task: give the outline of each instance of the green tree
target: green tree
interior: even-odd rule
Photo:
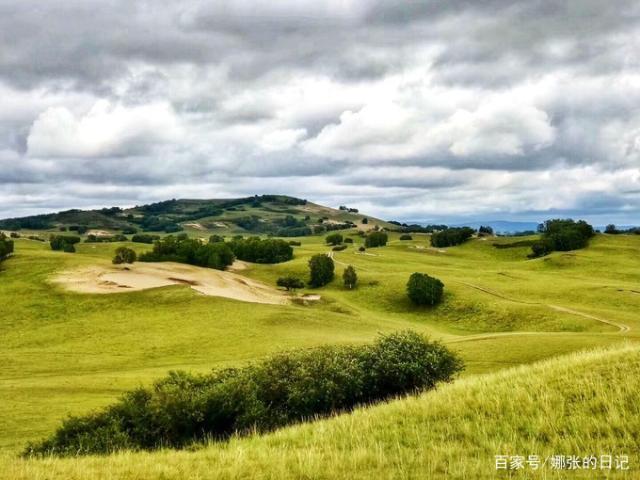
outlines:
[[[368,234],[365,239],[365,245],[367,248],[380,247],[385,246],[388,240],[388,237],[386,233],[377,231],[375,231]]]
[[[298,277],[292,276],[282,277],[278,278],[277,282],[277,286],[284,287],[287,291],[294,290],[301,288],[304,288],[304,284],[303,280],[299,279]]]
[[[316,254],[309,260],[310,278],[310,285],[317,288],[328,284],[334,277],[335,266],[333,260],[326,255],[322,254]]]
[[[126,247],[118,247],[115,251],[115,255],[112,261],[113,264],[130,264],[134,263],[137,259],[137,254],[133,249]]]
[[[435,305],[441,301],[443,294],[444,284],[438,279],[422,273],[413,273],[410,277],[407,286],[407,292],[408,296],[413,303],[417,305]]]
[[[325,240],[327,244],[332,245],[338,245],[342,243],[343,242],[343,238],[342,234],[338,233],[331,233],[333,234],[328,235]]]
[[[346,288],[352,289],[356,286],[358,278],[355,268],[350,265],[343,271],[343,281]]]

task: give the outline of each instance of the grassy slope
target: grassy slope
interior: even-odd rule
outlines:
[[[0,273],[0,305],[4,306],[0,320],[2,335],[0,386],[0,448],[14,453],[27,441],[49,433],[67,413],[83,413],[112,401],[125,389],[147,383],[173,369],[204,371],[216,365],[242,362],[278,350],[322,344],[370,341],[377,332],[412,328],[442,339],[462,354],[468,365],[467,374],[491,371],[579,349],[618,342],[622,336],[636,340],[640,327],[636,312],[640,303],[640,250],[640,236],[598,236],[586,250],[570,254],[557,253],[545,259],[526,261],[526,248],[495,249],[489,241],[478,240],[440,252],[428,248],[428,237],[416,234],[413,241],[401,243],[394,234],[388,247],[368,250],[374,255],[357,255],[355,246],[335,254],[339,276],[345,263],[356,265],[362,284],[354,291],[343,290],[338,281],[319,291],[325,299],[318,305],[305,307],[257,305],[198,295],[185,286],[105,296],[73,294],[51,287],[46,278],[58,270],[108,261],[118,244],[82,244],[75,255],[51,252],[46,244],[25,240],[16,241],[17,252]],[[415,309],[405,300],[404,287],[407,277],[416,270],[439,276],[447,286],[446,303],[434,310]],[[328,250],[319,237],[303,238],[294,260],[277,266],[253,266],[242,273],[269,283],[284,273],[305,274],[308,256]],[[632,326],[631,332],[621,335],[615,328],[592,319],[554,310],[546,305],[558,305]],[[514,331],[527,331],[529,335],[510,335]],[[138,250],[150,247],[133,244]]]
[[[5,459],[5,471],[14,479],[99,479],[114,478],[135,479],[256,478],[267,479],[312,478],[323,479],[460,478],[496,478],[495,455],[539,455],[542,459],[552,455],[586,455],[599,454],[628,455],[632,470],[626,478],[635,478],[640,458],[637,437],[640,427],[640,346],[627,346],[616,349],[577,354],[536,364],[532,367],[518,367],[498,373],[468,377],[429,393],[359,410],[347,415],[284,429],[269,435],[233,440],[226,444],[215,444],[194,452],[127,453],[106,457],[28,461]],[[562,477],[554,475],[549,466],[534,474],[530,469],[514,478],[604,478],[602,472],[564,472]]]

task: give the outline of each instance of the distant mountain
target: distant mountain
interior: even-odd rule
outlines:
[[[73,231],[83,233],[90,231],[104,231],[105,235],[116,232],[127,234],[138,232],[161,232],[168,233],[182,231],[204,234],[208,232],[222,235],[252,233],[287,237],[308,235],[333,230],[357,227],[363,229],[369,229],[376,225],[387,227],[393,226],[379,219],[362,214],[358,210],[344,206],[336,209],[312,203],[306,200],[283,195],[257,195],[232,199],[175,199],[128,208],[112,207],[93,210],[83,210],[75,209],[54,213],[0,220],[0,229],[7,230]]]
[[[505,234],[528,231],[536,231],[539,223],[533,222],[507,221],[473,221],[471,222],[461,223],[449,226],[461,227],[466,226],[476,229],[483,225],[485,226],[489,226],[493,229],[495,233]]]

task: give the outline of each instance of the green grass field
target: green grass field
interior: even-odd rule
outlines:
[[[523,238],[475,239],[461,246],[440,250],[430,248],[427,235],[413,235],[413,241],[400,241],[394,233],[388,246],[358,254],[359,237],[347,250],[333,253],[338,277],[331,285],[316,291],[323,299],[314,305],[262,305],[204,296],[182,286],[107,295],[74,294],[48,282],[54,273],[92,264],[109,263],[117,244],[81,244],[76,254],[53,253],[45,243],[18,239],[15,255],[0,266],[0,329],[2,336],[0,383],[0,471],[9,471],[11,478],[203,478],[212,468],[223,478],[243,478],[247,469],[259,469],[263,478],[329,478],[356,478],[430,477],[447,469],[458,478],[476,478],[468,472],[491,472],[493,456],[510,446],[532,455],[552,452],[554,448],[626,448],[637,457],[638,447],[629,440],[640,435],[637,421],[625,421],[637,414],[640,355],[635,347],[575,357],[530,368],[508,369],[572,352],[640,340],[640,236],[596,236],[587,249],[527,261],[527,246],[497,249],[493,243],[511,244]],[[125,389],[147,384],[171,370],[207,371],[215,366],[239,364],[281,350],[318,345],[372,341],[377,333],[408,328],[441,340],[462,355],[467,365],[463,378],[439,391],[268,435],[212,446],[196,453],[123,454],[107,459],[24,461],[14,459],[26,442],[49,435],[67,414],[82,414],[114,401]],[[253,265],[241,274],[271,284],[286,272],[306,277],[306,262],[312,254],[329,252],[321,237],[304,237],[293,261],[277,265]],[[445,283],[445,301],[435,309],[414,308],[406,298],[405,285],[410,274],[417,271],[436,276]],[[597,387],[603,393],[577,408],[567,425],[557,425],[558,418],[543,414],[564,400],[595,392]],[[353,291],[343,289],[339,278],[345,265],[356,266],[360,285]],[[532,440],[528,429],[537,429],[537,421],[548,422],[545,441]],[[604,409],[613,415],[611,422],[588,414]],[[476,429],[478,417],[490,419],[489,426]],[[142,252],[149,245],[129,244]],[[594,422],[602,419],[602,433]],[[520,407],[522,419],[514,424]],[[442,429],[430,428],[440,421]]]

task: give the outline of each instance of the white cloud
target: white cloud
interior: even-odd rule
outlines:
[[[33,157],[104,157],[143,154],[164,143],[177,141],[182,133],[178,120],[170,108],[165,104],[154,104],[132,107],[126,107],[103,100],[95,103],[85,115],[77,116],[66,107],[51,107],[38,116],[30,130],[27,140],[28,154]]]

